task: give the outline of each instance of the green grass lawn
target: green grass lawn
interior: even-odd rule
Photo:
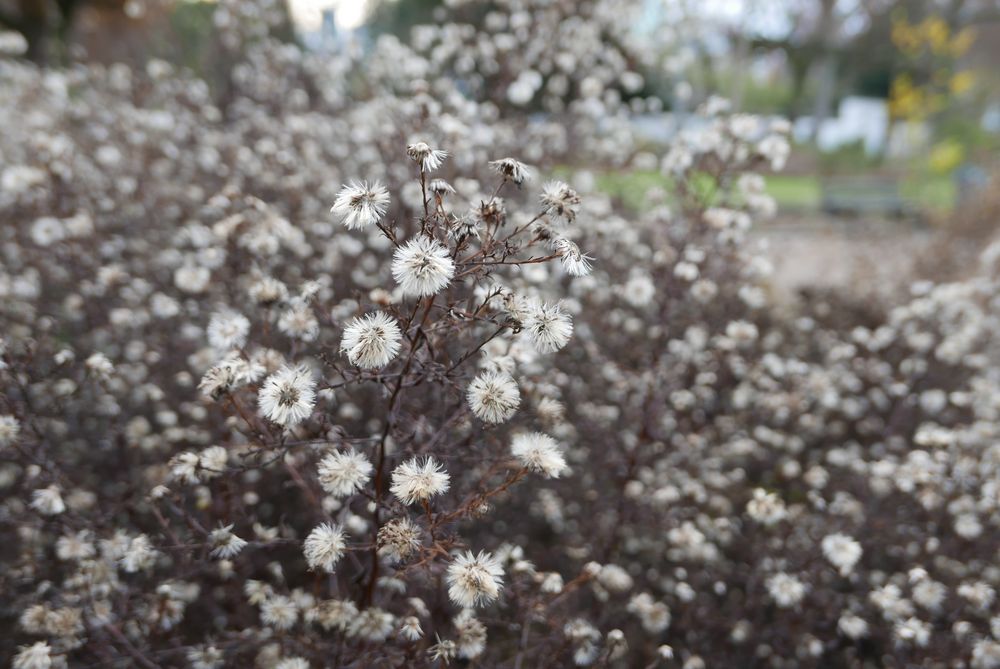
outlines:
[[[901,184],[900,188],[902,196],[906,199],[925,209],[937,211],[946,211],[951,209],[955,206],[957,199],[956,184],[950,175],[918,175],[905,180]]]
[[[822,189],[819,179],[813,176],[773,175],[766,178],[767,191],[777,201],[779,208],[813,210],[820,209],[822,198]]]
[[[822,179],[816,175],[786,175],[778,174],[766,177],[767,191],[779,204],[779,209],[799,211],[816,211],[822,206]],[[950,209],[955,203],[955,187],[950,175],[913,174],[900,181],[900,190],[903,198],[920,208],[939,211]],[[638,209],[643,206],[646,194],[651,188],[669,186],[669,180],[656,171],[635,171],[631,172],[611,172],[600,174],[597,179],[598,187],[603,191],[619,199],[628,207]]]

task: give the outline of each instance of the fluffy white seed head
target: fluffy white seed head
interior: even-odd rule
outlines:
[[[237,353],[224,359],[206,371],[199,384],[198,389],[207,397],[217,400],[227,393],[260,379],[265,372],[264,367],[257,363],[243,359]]]
[[[784,503],[776,493],[767,491],[761,488],[754,489],[753,497],[747,504],[747,513],[754,520],[768,526],[776,524],[787,517],[787,510]]]
[[[515,414],[520,402],[520,394],[516,383],[513,378],[503,372],[484,372],[475,378],[470,384],[467,391],[467,398],[470,408],[477,417],[486,422],[496,424],[509,420]]]
[[[51,648],[45,641],[40,641],[28,646],[21,646],[16,656],[14,657],[12,665],[13,669],[49,669],[55,666]]]
[[[324,490],[333,497],[342,498],[353,494],[364,486],[371,478],[373,466],[365,456],[352,449],[348,451],[330,453],[323,457],[318,466],[318,475],[319,481]]]
[[[212,546],[211,556],[220,559],[231,559],[240,553],[247,544],[247,542],[232,532],[233,524],[220,527],[211,532],[209,539]]]
[[[390,613],[376,607],[370,607],[363,610],[349,622],[346,632],[349,637],[361,638],[371,642],[379,643],[385,640],[394,631],[395,617]]]
[[[424,297],[436,294],[449,284],[454,274],[454,263],[445,247],[435,240],[421,235],[407,242],[395,251],[391,267],[393,276],[401,288],[403,296]]]
[[[258,394],[258,404],[263,415],[276,424],[286,427],[291,427],[310,417],[315,403],[315,384],[309,371],[303,366],[292,367],[286,365],[266,379]]]
[[[544,184],[540,198],[544,213],[563,219],[568,223],[575,221],[581,200],[577,192],[564,182],[552,181]]]
[[[456,190],[453,186],[443,179],[433,179],[428,186],[428,189],[435,195],[440,198],[455,194]]]
[[[422,638],[423,634],[419,618],[415,616],[407,616],[402,622],[400,629],[400,635],[408,641],[416,641]]]
[[[421,141],[413,143],[407,146],[407,155],[415,162],[420,165],[423,172],[431,172],[438,169],[448,155],[446,151],[432,148],[426,143]]]
[[[289,629],[297,622],[299,610],[295,602],[292,598],[282,595],[273,595],[264,600],[261,604],[261,620],[266,624],[280,630]]]
[[[377,536],[377,545],[378,553],[395,561],[405,560],[421,545],[421,536],[419,527],[406,516],[392,519],[385,523],[379,530]]]
[[[380,183],[352,182],[341,189],[331,210],[349,230],[360,230],[381,221],[387,210],[390,200],[389,191]]]
[[[437,661],[446,665],[457,655],[457,646],[454,641],[447,639],[442,639],[438,636],[437,642],[428,649],[427,652],[432,661]]]
[[[66,506],[61,494],[59,487],[55,485],[50,486],[33,491],[32,496],[31,507],[43,515],[57,515],[62,513],[66,510]]]
[[[250,327],[250,321],[243,315],[233,311],[222,311],[212,315],[207,328],[207,334],[210,345],[214,348],[221,351],[227,351],[231,349],[244,347]]]
[[[472,609],[464,609],[453,620],[457,636],[456,641],[459,657],[469,659],[477,658],[486,650],[487,632],[485,625],[476,618]]]
[[[419,501],[427,500],[434,496],[447,492],[450,486],[450,476],[439,463],[435,461],[433,457],[429,457],[422,461],[417,458],[412,458],[402,463],[394,470],[392,475],[391,492],[405,504],[412,504]]]
[[[374,312],[354,319],[348,323],[344,330],[341,348],[346,354],[351,363],[366,369],[382,368],[393,360],[399,352],[402,333],[394,318],[383,312]]]
[[[558,444],[551,436],[538,432],[532,432],[514,435],[511,445],[511,452],[523,466],[535,472],[541,473],[550,478],[558,478],[567,468],[566,461]]]
[[[590,274],[592,270],[591,257],[583,253],[575,243],[565,238],[561,238],[556,240],[555,244],[556,250],[559,255],[563,269],[571,276],[578,277],[586,276]]]
[[[850,537],[840,533],[825,536],[821,543],[821,548],[824,555],[829,562],[839,569],[840,574],[846,576],[852,571],[862,555],[863,551],[861,545]]]
[[[794,576],[784,573],[777,573],[768,578],[766,582],[766,586],[771,597],[778,606],[782,608],[790,608],[798,605],[805,596],[807,590],[807,586]]]
[[[321,570],[332,573],[336,564],[344,554],[346,549],[345,532],[341,526],[329,523],[324,523],[313,529],[307,537],[303,546],[303,552],[310,569]]]
[[[0,415],[0,447],[5,447],[14,443],[18,438],[20,431],[20,424],[16,417],[9,415]]]
[[[498,560],[488,552],[483,551],[476,555],[468,551],[456,557],[447,570],[447,581],[449,585],[449,596],[453,603],[464,608],[471,608],[492,602],[498,597],[503,583],[503,569]]]
[[[291,338],[307,342],[315,341],[319,334],[319,324],[308,301],[296,298],[280,315],[277,324],[279,331]]]
[[[489,164],[494,170],[498,174],[508,181],[510,181],[520,186],[531,177],[531,173],[527,166],[513,158],[508,157],[499,160],[491,161]]]
[[[851,613],[846,612],[838,619],[838,631],[845,636],[856,640],[867,636],[869,632],[869,625],[864,619]]]
[[[552,353],[563,348],[572,336],[573,326],[569,315],[563,312],[558,304],[550,305],[542,303],[533,305],[527,310],[522,325],[533,347],[540,353]]]

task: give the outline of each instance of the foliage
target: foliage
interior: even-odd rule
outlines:
[[[444,4],[442,0],[376,0],[370,4],[367,25],[375,34],[391,34],[405,40],[409,38],[409,33],[413,26],[433,22],[435,10],[441,8]]]
[[[936,115],[955,99],[967,94],[974,86],[976,77],[973,71],[958,69],[958,61],[971,47],[975,38],[971,27],[955,31],[939,16],[929,16],[917,23],[910,23],[905,16],[901,15],[894,20],[891,34],[893,44],[899,49],[907,64],[906,69],[898,74],[893,81],[890,93],[890,113],[896,118],[921,119]]]

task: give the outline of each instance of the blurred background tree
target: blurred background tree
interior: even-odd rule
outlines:
[[[76,59],[92,61],[141,63],[151,58],[162,58],[190,68],[203,76],[219,33],[212,20],[217,10],[225,5],[231,13],[238,13],[242,2],[237,0],[0,0],[0,28],[20,33],[27,46],[23,57],[39,65],[62,66]],[[269,21],[267,31],[270,36],[289,43],[297,39],[286,0],[275,0],[268,4],[283,17],[279,22]]]
[[[899,35],[898,23],[902,14],[911,18],[915,27],[928,20],[926,26],[940,34],[956,37],[968,26],[1000,19],[1000,3],[995,0],[874,0],[863,2],[852,0],[800,0],[781,4],[779,9],[768,3],[766,12],[784,14],[773,21],[789,27],[774,34],[749,28],[749,42],[753,52],[781,52],[787,65],[790,90],[784,112],[793,118],[808,114],[820,119],[828,116],[836,99],[846,94],[888,98],[898,72],[913,68],[912,57],[898,47],[895,37]],[[733,41],[747,37],[747,27],[734,31]]]
[[[892,44],[898,49],[902,62],[892,83],[889,96],[890,112],[895,119],[922,120],[941,112],[949,105],[961,100],[973,88],[976,78],[974,72],[961,66],[961,61],[975,41],[975,33],[971,27],[956,29],[938,15],[929,16],[918,22],[912,22],[903,14],[894,17],[891,34]]]
[[[68,48],[70,32],[81,10],[85,7],[93,7],[103,11],[121,13],[131,9],[129,0],[0,0],[0,25],[21,34],[27,43],[26,58],[39,64],[65,63],[68,59]]]
[[[392,34],[404,40],[408,37],[410,28],[415,25],[427,23],[434,21],[436,11],[444,6],[443,0],[373,0],[369,5],[369,16],[368,25],[370,30],[376,34]]]
[[[829,148],[819,136],[838,122],[842,100],[858,96],[888,104],[896,127],[921,120],[920,135],[900,158],[944,174],[957,164],[984,157],[1000,136],[1000,76],[995,65],[1000,56],[1000,0],[737,0],[731,3],[707,3],[702,0],[642,0],[631,32],[602,34],[602,41],[619,55],[641,79],[641,86],[618,91],[625,99],[654,100],[661,108],[683,114],[715,92],[729,97],[738,111],[784,115],[798,121],[795,135],[801,143],[804,169],[812,169],[812,156],[851,159],[847,172],[883,167],[892,136],[876,151],[859,144]],[[266,36],[312,48],[321,43],[318,27],[301,17],[330,7],[340,20],[343,7],[367,17],[362,28],[352,21],[334,39],[369,49],[375,36],[390,34],[409,42],[415,25],[452,22],[479,25],[498,4],[495,0],[456,3],[443,0],[175,0],[0,0],[0,28],[18,32],[27,46],[26,58],[43,65],[62,66],[72,61],[121,62],[137,65],[155,57],[192,70],[225,101],[229,78],[244,46],[226,38],[223,15],[248,25],[263,23],[248,10],[256,3],[277,10],[282,16],[249,37]],[[470,70],[453,67],[450,76],[472,82],[462,90],[493,96],[498,105],[513,104],[506,94],[524,68],[493,69],[488,65]],[[582,0],[551,0],[545,5],[563,13],[567,21],[586,18],[589,3]],[[514,106],[525,112],[556,108],[545,105],[546,72],[538,72],[542,85],[531,98]],[[578,97],[576,91],[566,90],[566,99]],[[289,7],[297,11],[295,27]],[[971,39],[973,25],[979,38]]]

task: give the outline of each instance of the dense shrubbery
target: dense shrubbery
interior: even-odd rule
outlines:
[[[818,297],[793,314],[768,300],[768,266],[745,239],[753,217],[774,211],[758,174],[785,161],[787,124],[728,113],[719,99],[703,106],[704,124],[680,137],[660,160],[669,185],[638,220],[625,219],[591,184],[588,168],[625,161],[634,151],[620,120],[622,90],[639,90],[627,58],[595,52],[619,25],[600,2],[564,44],[532,31],[532,12],[554,12],[548,2],[507,3],[479,33],[469,26],[426,29],[422,41],[455,47],[421,54],[388,37],[368,56],[320,60],[242,29],[258,20],[247,10],[218,23],[238,61],[222,97],[163,63],[47,72],[0,62],[2,179],[3,396],[0,423],[3,620],[11,630],[0,646],[18,669],[70,666],[205,667],[372,667],[475,663],[479,666],[943,666],[955,660],[979,669],[1000,666],[1000,618],[995,617],[998,504],[997,249],[991,246],[972,278],[944,285],[916,284],[906,305],[851,307],[837,294]],[[530,122],[493,96],[454,78],[467,43],[476,44],[473,72],[489,57],[546,84],[540,102],[554,115]],[[566,183],[539,178],[556,164],[581,164]]]

